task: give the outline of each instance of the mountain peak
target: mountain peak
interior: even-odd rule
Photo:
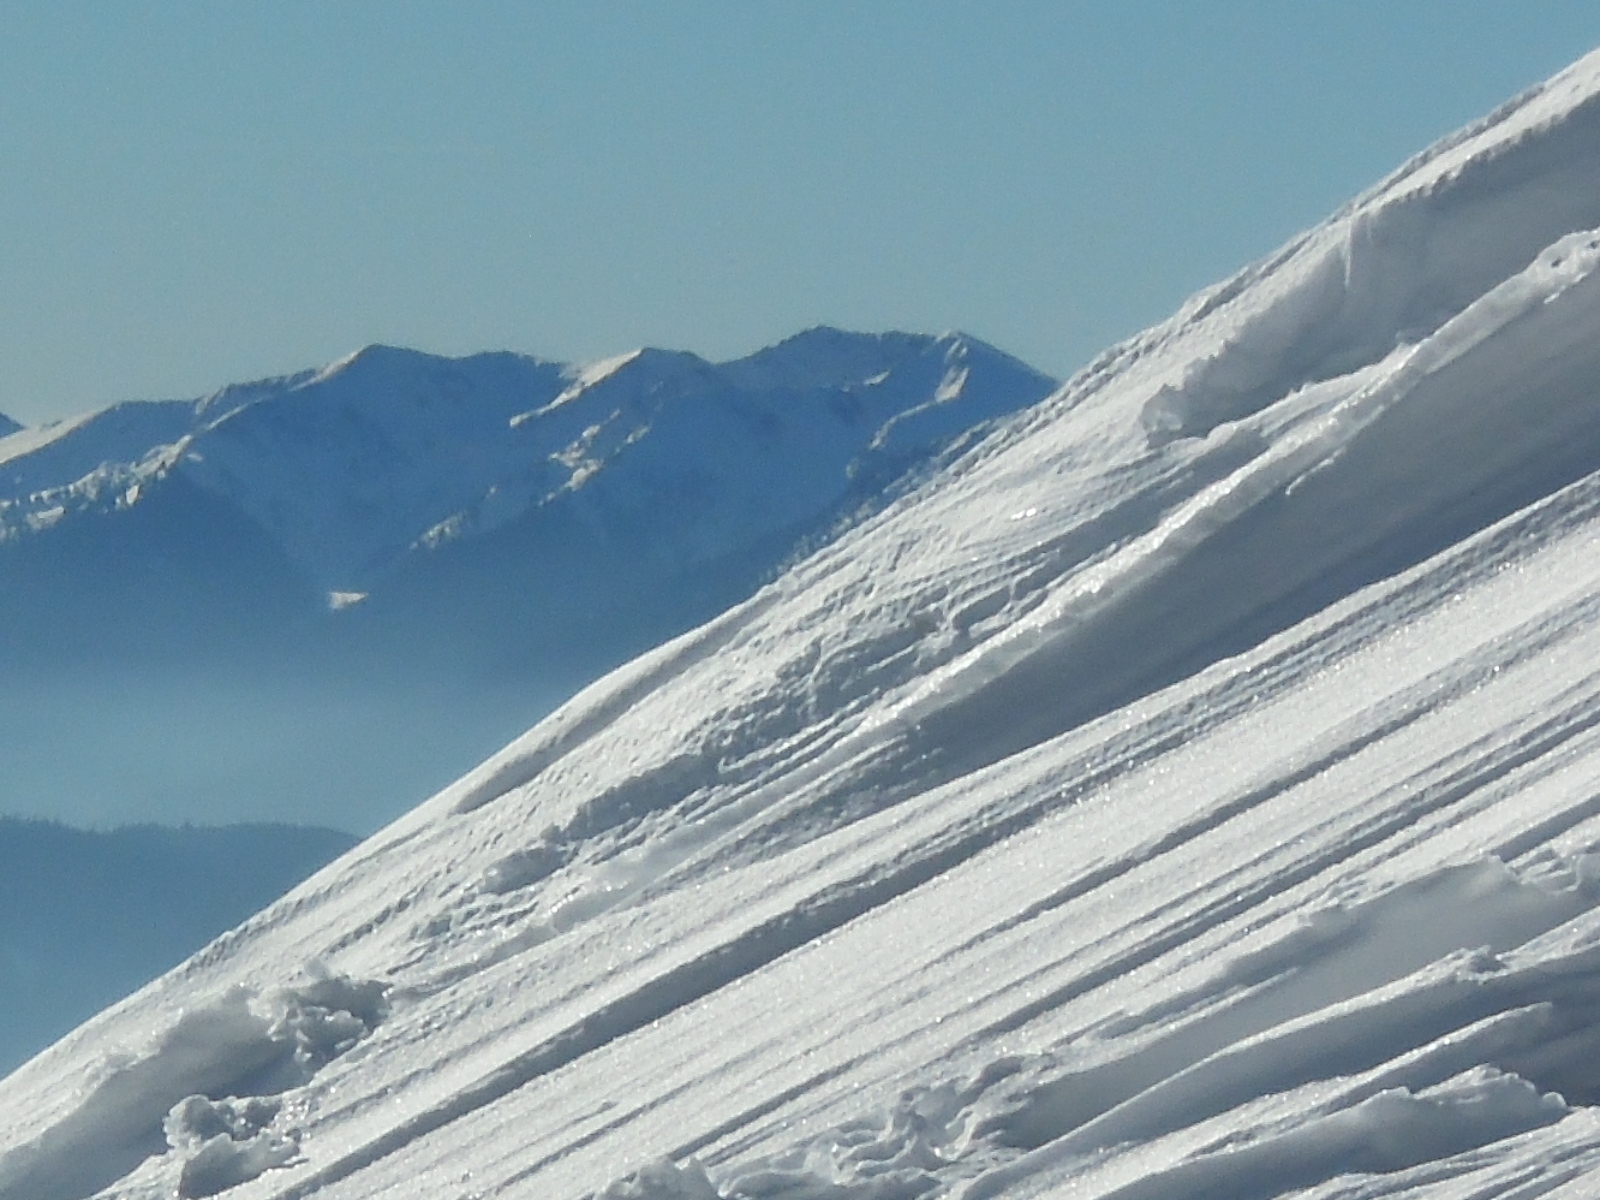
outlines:
[[[0,412],[0,437],[16,432],[23,428],[22,424]]]
[[[901,361],[920,353],[937,340],[930,335],[899,332],[858,333],[820,324],[741,358],[718,364],[718,370],[739,387],[804,391],[826,386],[862,384]]]
[[[339,358],[318,369],[296,375],[297,386],[306,387],[342,381],[382,387],[417,378],[442,378],[456,372],[469,374],[562,371],[571,370],[565,364],[531,355],[508,351],[481,351],[459,356],[446,355],[382,343],[372,343]]]
[[[715,368],[692,352],[642,347],[577,367],[564,368],[563,377],[571,381],[555,397],[539,407],[522,412],[511,418],[511,427],[518,428],[567,408],[584,397],[607,394],[618,390],[659,395],[664,387],[670,384],[680,389],[705,379]]]
[[[1057,381],[968,333],[954,330],[935,335],[902,332],[860,333],[820,324],[742,358],[719,364],[717,370],[737,386],[770,390],[807,391],[827,387],[857,388],[872,384],[902,364],[924,355],[939,355],[954,368],[981,359],[1005,368],[1008,373],[1028,376],[1052,389]]]
[[[370,343],[331,362],[313,374],[308,382],[322,383],[350,372],[388,372],[413,368],[440,361],[439,357],[422,351],[380,343]]]

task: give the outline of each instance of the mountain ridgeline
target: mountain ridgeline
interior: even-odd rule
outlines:
[[[503,352],[453,359],[376,345],[322,369],[224,389],[197,401],[140,401],[0,438],[0,748],[17,764],[0,793],[0,811],[45,812],[37,788],[82,795],[82,819],[240,819],[262,815],[368,829],[439,786],[593,676],[748,595],[801,545],[878,506],[972,431],[1045,397],[1056,382],[969,336],[859,335],[819,327],[743,359],[715,365],[692,354],[645,349],[581,368]],[[305,767],[339,757],[345,788],[329,797]],[[248,727],[257,734],[242,759],[214,749]],[[59,748],[77,740],[84,768],[62,779]],[[167,729],[159,756],[139,733]],[[81,743],[110,728],[102,747]]]

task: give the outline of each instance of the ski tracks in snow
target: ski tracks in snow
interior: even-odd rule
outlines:
[[[1305,674],[1328,673],[1359,693],[1375,682],[1351,659],[1373,658],[1392,690],[1319,740],[1340,746],[1302,756],[1277,748],[1277,781],[1218,796],[1208,818],[1171,804],[1187,822],[1020,909],[944,897],[927,905],[989,913],[983,931],[924,969],[994,982],[969,1017],[1002,1011],[945,1046],[952,1061],[1031,1043],[1047,1055],[1099,1055],[1099,1067],[1015,1070],[955,1122],[966,1129],[939,1142],[952,1157],[905,1168],[905,1144],[863,1150],[862,1119],[765,1165],[720,1164],[713,1149],[697,1151],[725,1196],[767,1196],[780,1176],[788,1195],[874,1197],[944,1190],[1016,1146],[1025,1152],[969,1184],[972,1200],[1057,1171],[1084,1189],[1083,1164],[1122,1145],[1166,1142],[1173,1172],[1143,1163],[1125,1194],[1109,1167],[1086,1195],[1272,1194],[1353,1170],[1397,1174],[1566,1120],[1573,1110],[1539,1085],[1583,1101],[1600,1080],[1558,1061],[1600,1036],[1600,983],[1591,952],[1575,951],[1559,985],[1548,963],[1504,983],[1515,975],[1478,947],[1505,953],[1590,912],[1592,865],[1572,832],[1593,821],[1600,771],[1593,728],[1598,697],[1592,567],[1567,575],[1593,544],[1582,530],[1545,556],[1527,555],[1530,531],[1552,515],[1535,512],[1466,548],[1478,563],[1443,562],[1323,621],[1332,638],[1263,648],[1248,668],[1214,672],[1239,685],[1279,676],[1251,707],[1333,701],[1304,694]],[[1244,1155],[1206,1145],[1191,1129],[1256,1105],[1283,1129]],[[1447,577],[1458,589],[1432,591],[1433,622],[1409,622],[1390,646],[1356,632],[1377,607],[1409,604]],[[991,854],[1066,833],[1081,848],[1088,809],[1115,814],[1115,800],[1091,793]],[[1166,755],[1216,753],[1219,740],[1248,761],[1261,749],[1238,729],[1248,713]],[[1519,666],[1551,696],[1522,710],[1543,715],[1496,725],[1504,689],[1527,688]],[[1209,770],[1155,757],[1128,770],[1189,781],[1238,773],[1217,757]],[[1243,845],[1260,848],[1236,870],[1210,880],[1207,866]],[[1307,788],[1345,794],[1366,787],[1366,804],[1317,803]],[[1259,938],[1320,903],[1310,922],[1259,945]],[[1508,842],[1500,831],[1532,825],[1546,840]],[[1030,795],[1013,762],[1000,795]],[[1074,945],[1074,929],[1109,930],[1095,946]],[[1364,901],[1327,903],[1354,887],[1378,892]],[[1497,848],[1525,860],[1513,872],[1488,855]],[[990,861],[988,877],[1037,877]],[[1231,942],[1241,946],[1230,972],[1215,973]],[[1257,713],[1273,729],[1316,726]],[[908,1119],[897,1110],[872,1127],[893,1130]],[[1197,968],[1211,963],[1187,991],[1173,984]],[[843,1167],[849,1158],[912,1173]],[[1146,711],[1138,728],[1148,735],[1162,723]],[[1571,664],[1569,673],[1548,671],[1552,657]],[[1301,1045],[1298,1068],[1285,1046]],[[1275,823],[1251,820],[1276,808]]]
[[[1174,689],[764,861],[719,869],[711,841],[679,860],[667,884],[628,892],[583,918],[584,937],[526,938],[438,988],[396,989],[395,1013],[374,1030],[353,1062],[332,1061],[286,1099],[299,1161],[279,1162],[239,1194],[263,1197],[398,1195],[425,1157],[450,1158],[466,1116],[500,1130],[538,1119],[545,1150],[473,1176],[481,1195],[554,1195],[608,1163],[694,1154],[726,1197],[778,1195],[880,1197],[968,1186],[976,1197],[1107,1159],[1093,1179],[1166,1178],[1200,1189],[1225,1116],[1261,1110],[1249,1160],[1263,1179],[1290,1157],[1412,1169],[1394,1155],[1333,1152],[1397,1120],[1430,1132],[1422,1144],[1468,1150],[1503,1132],[1559,1125],[1569,1112],[1538,1090],[1561,1072],[1527,1063],[1564,1038],[1589,1038],[1589,976],[1566,988],[1482,982],[1515,969],[1455,953],[1488,946],[1500,955],[1589,911],[1589,843],[1600,844],[1600,674],[1600,559],[1593,554],[1600,484],[1589,482]],[[595,1104],[625,1060],[647,1105]],[[908,1097],[881,1117],[849,1111],[870,1081]],[[642,1195],[670,1195],[696,1168],[647,1170]],[[690,1019],[749,1036],[678,1044]],[[854,953],[875,963],[844,997],[837,965]],[[1483,1022],[1518,1053],[1473,1056]],[[108,1195],[157,1195],[153,1166]],[[969,1082],[928,1076],[927,1062],[970,1063]],[[533,1009],[496,1002],[530,988],[548,998]],[[795,1127],[820,1130],[796,1148],[773,1143]],[[845,1038],[834,1021],[845,1010],[859,1027]],[[865,946],[906,946],[893,961]],[[1401,1071],[1408,1054],[1436,1066]]]

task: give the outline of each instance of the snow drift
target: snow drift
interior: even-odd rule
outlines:
[[[1429,151],[1322,225],[1099,361],[874,518],[821,549],[746,602],[599,681],[490,760],[183,966],[21,1068],[0,1087],[0,1195],[42,1200],[211,1194],[328,1200],[407,1196],[889,1200],[902,1197],[1591,1196],[1600,1178],[1600,349],[1600,54]]]

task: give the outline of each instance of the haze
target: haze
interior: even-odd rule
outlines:
[[[0,18],[0,144],[3,297],[0,301],[0,410],[30,424],[132,397],[194,396],[229,382],[315,365],[375,340],[449,354],[499,347],[582,360],[649,343],[731,358],[821,321],[856,328],[967,329],[1060,376],[1328,211],[1424,145],[1600,42],[1600,11],[1587,4],[1349,3],[1337,6],[1010,3],[744,4],[723,1],[684,5],[350,4],[11,6]]]

